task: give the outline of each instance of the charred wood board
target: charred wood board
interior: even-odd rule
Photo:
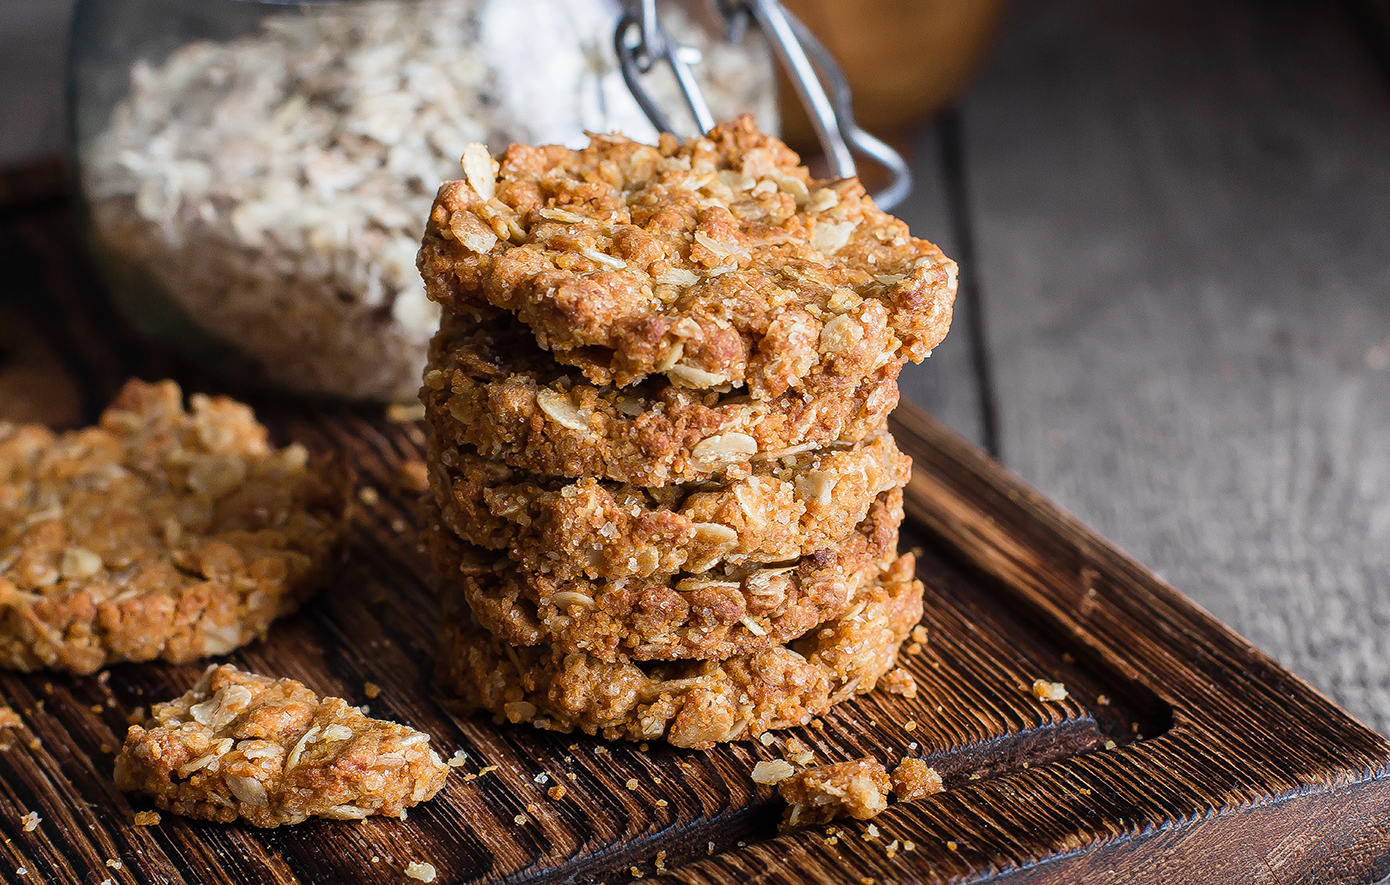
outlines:
[[[451,714],[430,687],[437,613],[431,567],[416,546],[416,498],[397,483],[402,463],[423,457],[424,425],[391,422],[376,412],[254,399],[279,441],[348,454],[372,504],[359,507],[350,558],[331,587],[301,612],[229,659],[258,672],[294,678],[430,733],[442,755],[468,754],[441,794],[403,820],[317,821],[269,831],[165,816],[158,826],[131,825],[143,802],[115,791],[110,770],[130,715],[191,686],[202,666],[120,665],[94,677],[0,674],[0,694],[23,718],[19,727],[0,730],[0,881],[71,883],[401,883],[409,862],[432,863],[439,883],[624,882],[660,876],[689,883],[768,882],[1369,882],[1390,872],[1390,745],[915,406],[900,407],[893,424],[900,446],[915,458],[903,545],[921,549],[919,573],[927,586],[926,645],[901,659],[920,685],[913,700],[875,691],[774,739],[697,752],[564,735]],[[88,269],[72,253],[72,223],[62,204],[40,203],[0,218],[0,266],[10,279],[28,280],[34,297],[13,299],[66,362],[89,420],[126,374],[177,375],[190,389],[217,389],[122,331]],[[942,773],[948,790],[927,800],[893,806],[877,819],[778,835],[779,800],[748,776],[757,760],[777,758],[793,734],[814,749],[819,764],[870,755],[891,764],[905,756],[924,757]],[[1065,683],[1071,696],[1061,703],[1041,703],[1028,690],[1038,678]],[[31,811],[42,819],[32,832],[20,820]]]

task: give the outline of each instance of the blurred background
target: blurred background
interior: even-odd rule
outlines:
[[[1318,3],[1287,0],[1048,0],[1000,8],[991,3],[801,1],[796,6],[837,53],[855,81],[861,117],[910,151],[918,188],[897,213],[962,263],[962,287],[952,334],[927,364],[905,373],[902,390],[1376,729],[1390,733],[1390,5],[1383,0]],[[38,160],[62,149],[62,73],[69,4],[55,0],[0,0],[0,166],[51,171]],[[92,411],[79,394],[62,395],[50,354],[15,333],[19,320],[0,312],[8,376],[55,385],[48,417],[60,424]],[[20,275],[9,281],[0,309],[31,285]],[[789,114],[787,132],[805,141],[805,129]],[[22,237],[5,247],[22,263]]]

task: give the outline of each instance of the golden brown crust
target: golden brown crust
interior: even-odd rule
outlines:
[[[586,150],[512,145],[499,167],[481,154],[465,165],[468,180],[445,183],[436,199],[418,260],[428,295],[449,309],[489,303],[515,314],[558,361],[575,366],[593,383],[625,385],[662,372],[675,384],[701,390],[744,386],[754,401],[774,398],[807,385],[823,390],[853,388],[884,366],[895,377],[904,361],[922,361],[947,333],[956,287],[956,265],[929,242],[911,237],[905,224],[877,209],[857,180],[814,181],[795,154],[744,116],[683,144],[666,135],[655,148],[618,136],[594,136]]]
[[[607,663],[587,654],[565,654],[555,649],[511,647],[478,625],[457,587],[448,590],[436,679],[464,710],[487,710],[510,720],[559,731],[578,729],[610,739],[651,740],[663,738],[678,746],[706,749],[718,742],[757,737],[765,731],[805,724],[840,701],[872,689],[880,676],[894,665],[899,645],[922,614],[922,584],[913,577],[914,560],[909,553],[895,561],[876,583],[862,591],[850,610],[790,643],[722,661],[628,662]]]
[[[548,644],[563,653],[585,652],[602,661],[699,659],[720,660],[783,644],[844,612],[895,557],[902,512],[901,490],[884,492],[870,509],[866,519],[840,542],[783,565],[751,565],[714,569],[699,575],[664,575],[608,582],[586,579],[559,581],[550,576],[526,574],[507,561],[458,541],[437,519],[437,511],[426,505],[423,535],[438,572],[461,584],[464,597],[481,625],[510,644],[521,647]]]
[[[491,308],[447,314],[433,341],[421,394],[429,421],[441,445],[471,445],[479,455],[539,474],[574,478],[591,477],[651,487],[750,474],[754,462],[838,443],[855,444],[881,431],[899,398],[895,373],[882,366],[856,387],[843,390],[813,390],[813,384],[762,402],[650,381],[620,389],[581,382],[537,347],[523,325]]]
[[[130,381],[96,427],[56,436],[42,427],[0,425],[0,666],[26,670],[49,668],[87,674],[112,661],[162,659],[176,663],[227,652],[262,635],[275,618],[292,611],[323,584],[337,561],[348,513],[351,476],[342,466],[310,467],[300,446],[274,450],[248,407],[225,398],[194,395],[187,413],[177,384]]]
[[[480,457],[472,451],[431,442],[429,457],[434,498],[449,529],[467,542],[490,549],[506,549],[522,570],[562,581],[586,578],[612,581],[681,572],[700,574],[718,566],[786,562],[828,547],[850,536],[882,492],[907,484],[912,460],[898,450],[886,431],[854,447],[819,450],[755,463],[750,477],[652,489],[591,479],[565,480],[525,472]]]
[[[297,681],[259,676],[226,665],[210,667],[196,686],[176,700],[155,705],[146,724],[131,726],[115,766],[114,780],[121,791],[147,793],[159,808],[186,816],[228,822],[241,818],[261,828],[298,823],[313,815],[352,820],[378,815],[405,817],[405,809],[433,797],[444,785],[449,768],[429,746],[429,736],[396,723],[369,718],[340,698],[321,698]]]

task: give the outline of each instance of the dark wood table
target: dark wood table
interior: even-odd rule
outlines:
[[[1390,733],[1390,3],[1165,0],[1015,2],[993,58],[957,112],[919,138],[916,164],[920,185],[904,217],[962,261],[963,294],[952,334],[931,360],[904,380],[904,396],[918,401],[1371,726]]]

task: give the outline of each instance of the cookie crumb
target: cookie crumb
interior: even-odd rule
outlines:
[[[926,644],[928,641],[928,633],[925,627],[919,624],[913,628],[910,635],[913,641],[920,644]]]
[[[549,789],[547,792],[548,796],[553,800],[560,800],[566,795],[567,789],[562,785],[557,784]]]
[[[372,486],[364,486],[359,489],[358,496],[361,503],[369,507],[375,507],[380,501],[380,496],[378,491]]]
[[[1068,696],[1065,686],[1059,682],[1054,682],[1038,679],[1033,682],[1031,692],[1035,698],[1047,702],[1054,702],[1066,700]]]
[[[752,770],[751,777],[756,784],[773,785],[779,783],[795,774],[795,770],[791,764],[784,760],[766,760],[757,762]]]
[[[113,858],[105,861],[105,866],[118,871],[122,870],[124,865],[122,861]]]
[[[883,681],[884,686],[889,693],[899,695],[907,699],[915,698],[917,694],[917,687],[914,676],[902,667],[897,667],[884,676]]]
[[[436,877],[436,869],[431,863],[411,862],[404,868],[404,874],[408,877],[426,883],[433,882]]]
[[[462,767],[466,762],[468,755],[465,750],[459,749],[450,758],[447,763],[448,767],[455,768]]]
[[[943,791],[944,785],[941,777],[937,771],[921,759],[903,758],[892,774],[893,793],[901,801],[914,801]]]
[[[0,728],[12,728],[22,726],[22,720],[18,713],[8,706],[0,707]]]
[[[516,814],[513,819],[515,824],[519,826],[525,825],[529,820],[526,814]]]
[[[31,811],[22,816],[21,820],[24,832],[32,832],[38,829],[42,819],[36,812]]]
[[[1111,699],[1106,695],[1102,694],[1097,696],[1096,700],[1097,706],[1109,706],[1111,703]]]
[[[957,843],[954,841],[947,841],[946,846],[948,850],[953,852],[957,851],[958,847]]]
[[[774,735],[770,732],[765,732],[759,737],[760,743],[764,746],[771,746],[775,741]]]
[[[639,784],[636,778],[632,778],[627,781],[625,785],[626,789],[630,791],[637,791]]]
[[[161,824],[161,817],[158,812],[150,811],[141,811],[134,814],[132,822],[136,826],[155,826]]]
[[[790,805],[782,820],[784,828],[827,822],[841,816],[848,816],[861,820],[868,820],[886,809],[891,783],[888,773],[881,763],[870,757],[805,770],[787,778],[779,784],[780,795]]]
[[[654,804],[658,807],[667,807],[669,803],[663,799],[657,799]]]
[[[376,699],[381,693],[381,689],[379,685],[369,681],[364,683],[363,690],[364,695],[369,699]]]
[[[666,851],[658,851],[655,858],[654,863],[655,868],[658,873],[666,873],[665,860],[667,853]]]
[[[786,760],[796,765],[805,766],[810,765],[814,758],[814,752],[806,744],[795,737],[790,737],[784,747]]]

